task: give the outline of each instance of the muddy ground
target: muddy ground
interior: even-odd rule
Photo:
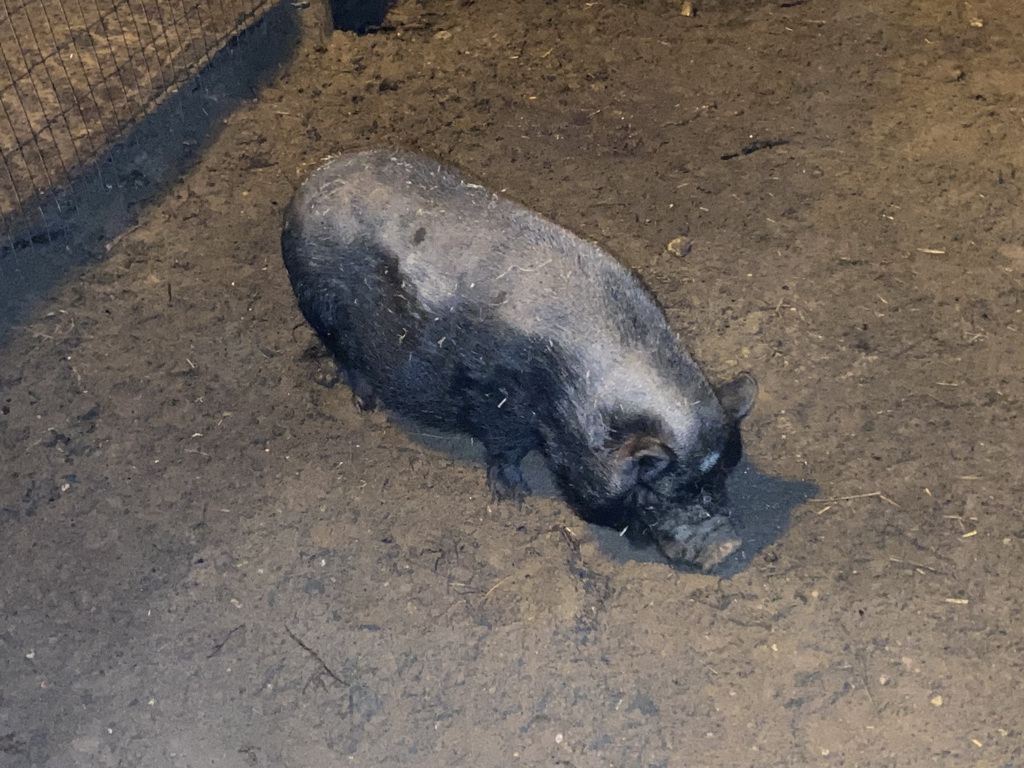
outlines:
[[[180,175],[105,229],[96,260],[71,272],[15,326],[0,349],[0,600],[0,766],[1024,766],[1024,533],[1021,423],[1024,301],[1024,6],[1015,0],[826,3],[707,0],[688,18],[676,2],[530,2],[401,2],[374,34],[335,33],[323,49],[299,48],[265,86],[227,116]],[[331,152],[381,144],[417,149],[448,161],[615,252],[644,277],[713,379],[754,371],[763,392],[745,427],[749,466],[738,477],[745,526],[769,516],[775,533],[747,549],[732,578],[684,573],[643,552],[623,551],[544,493],[518,506],[489,500],[482,465],[383,415],[357,412],[346,389],[316,383],[326,365],[295,308],[278,250],[280,212],[305,171]],[[147,185],[147,153],[123,185]],[[665,249],[679,236],[693,245],[683,256]]]

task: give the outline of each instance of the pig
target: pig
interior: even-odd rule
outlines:
[[[316,169],[299,188],[286,211],[282,239],[282,255],[300,311],[336,361],[360,408],[384,408],[428,427],[475,437],[485,449],[489,487],[498,499],[522,499],[529,491],[519,463],[533,449],[542,454],[565,501],[583,520],[613,528],[640,542],[655,542],[670,561],[708,572],[742,543],[729,520],[724,481],[742,455],[739,423],[751,410],[759,387],[747,372],[714,389],[680,342],[653,296],[638,278],[605,250],[435,160],[405,151],[372,149],[333,156]]]

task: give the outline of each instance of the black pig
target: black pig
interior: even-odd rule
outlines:
[[[384,407],[438,429],[468,433],[486,447],[489,485],[498,497],[520,497],[528,491],[519,464],[533,448],[542,452],[565,499],[583,519],[656,542],[669,559],[710,570],[741,543],[725,515],[725,478],[741,457],[739,422],[752,408],[758,385],[748,373],[714,390],[681,345],[652,296],[628,270],[602,249],[429,158],[403,152],[373,150],[335,156],[305,181],[288,208],[282,238],[283,257],[302,313],[335,358],[361,408]]]

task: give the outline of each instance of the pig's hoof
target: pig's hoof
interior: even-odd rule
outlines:
[[[519,467],[514,464],[491,464],[487,470],[488,484],[495,499],[501,501],[514,501],[520,504],[531,491]]]
[[[352,392],[353,401],[357,408],[363,411],[368,411],[375,410],[377,406],[377,401],[372,389],[368,382],[364,379],[362,375],[354,371],[344,372],[340,365],[338,368],[339,374],[346,373],[349,385]]]
[[[372,411],[377,409],[377,402],[375,397],[372,393],[364,395],[360,395],[359,393],[354,392],[352,397],[354,405],[361,411]]]

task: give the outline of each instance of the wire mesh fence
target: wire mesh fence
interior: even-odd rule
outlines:
[[[260,18],[276,0],[0,0],[0,222],[0,245],[17,245],[14,239],[25,236],[45,208],[59,207],[59,192],[126,135],[136,123],[200,70],[229,40]]]

